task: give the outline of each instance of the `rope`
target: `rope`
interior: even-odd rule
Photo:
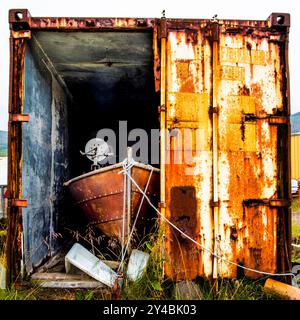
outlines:
[[[154,168],[152,166],[151,168],[151,172],[148,179],[147,184],[146,182],[145,190],[141,192],[143,196],[142,197],[135,219],[132,226],[130,234],[127,241],[126,246],[124,252],[122,249],[122,256],[121,261],[118,269],[118,273],[123,265],[125,258],[135,227],[140,211],[142,207],[149,184],[153,173]],[[132,163],[128,165],[127,164],[127,160],[126,158],[123,162],[123,167],[124,169],[119,173],[123,173],[125,178],[127,175],[131,177],[131,174],[127,172],[133,167],[134,163],[134,161],[132,161]]]
[[[124,183],[123,200],[123,212],[122,229],[122,236],[121,253],[121,257],[123,258],[124,247],[125,227],[125,223],[126,205],[126,179],[127,177],[124,173],[124,177],[123,181]],[[123,259],[119,266],[119,269],[120,267],[123,271]]]
[[[204,250],[208,252],[213,256],[227,263],[249,271],[261,274],[272,276],[292,276],[294,279],[296,275],[291,272],[287,273],[274,273],[266,272],[247,267],[244,266],[235,262],[229,260],[213,252],[213,251],[196,241],[192,238],[186,234],[175,225],[163,215],[161,213],[151,202],[147,195],[145,193],[144,195],[144,196],[147,201],[152,208],[157,212],[159,216],[180,233],[185,237],[195,244],[200,247]],[[126,169],[127,167],[131,167],[135,164],[133,158],[129,164],[126,158],[127,165],[123,166],[125,173],[131,180],[137,188],[141,193],[144,193],[143,191],[138,185],[134,179],[128,173]]]

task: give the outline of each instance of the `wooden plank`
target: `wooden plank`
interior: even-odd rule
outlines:
[[[270,292],[274,294],[274,293],[284,298],[286,298],[292,300],[300,300],[300,289],[284,283],[268,278],[270,279],[267,279],[264,286],[264,290],[267,292]]]
[[[64,280],[60,280],[56,281],[54,280],[52,281],[45,281],[41,282],[41,287],[46,288],[71,288],[75,289],[80,288],[102,288],[106,287],[105,285],[97,281],[77,280],[78,281]]]
[[[80,274],[70,274],[55,272],[48,273],[44,272],[45,273],[35,273],[30,277],[34,280],[92,280],[92,278],[85,274],[84,273]]]
[[[32,275],[31,279],[39,284],[42,288],[103,288],[107,287],[100,282],[93,279],[84,273],[80,274],[71,274],[61,273],[55,272],[57,273],[36,273]]]

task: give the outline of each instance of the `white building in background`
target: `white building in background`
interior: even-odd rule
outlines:
[[[7,185],[7,157],[0,157],[0,185]]]

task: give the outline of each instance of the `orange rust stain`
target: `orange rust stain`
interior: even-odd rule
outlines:
[[[196,197],[196,190],[193,190],[193,176],[187,176],[185,171],[186,169],[185,165],[179,164],[173,164],[172,159],[170,164],[166,166],[166,183],[169,187],[166,190],[167,207],[166,214],[167,218],[195,240],[201,242],[200,234],[201,222],[197,213],[200,205],[199,201]],[[166,264],[165,271],[167,276],[175,280],[190,279],[196,278],[199,273],[201,265],[201,250],[194,244],[182,236],[179,232],[166,225]],[[171,151],[171,159],[175,156],[174,153],[183,151]]]
[[[160,51],[158,47],[158,32],[157,25],[155,25],[153,31],[153,46],[154,64],[154,76],[155,86],[155,90],[157,93],[160,89],[160,84],[161,86],[160,80],[161,76],[160,71]]]

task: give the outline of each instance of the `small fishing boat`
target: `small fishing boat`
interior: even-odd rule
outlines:
[[[123,163],[119,163],[111,165],[95,170],[72,179],[64,184],[69,190],[74,205],[80,207],[81,211],[85,214],[89,223],[98,227],[102,232],[108,236],[115,237],[121,241],[123,233],[123,216],[126,228],[125,233],[128,233],[137,213],[139,213],[136,225],[137,232],[142,232],[149,223],[149,219],[155,218],[155,213],[138,188],[127,178],[125,183],[124,174],[120,173],[123,169]],[[134,162],[130,169],[130,175],[142,190],[146,190],[146,194],[154,205],[157,205],[159,197],[159,169],[138,162]]]

